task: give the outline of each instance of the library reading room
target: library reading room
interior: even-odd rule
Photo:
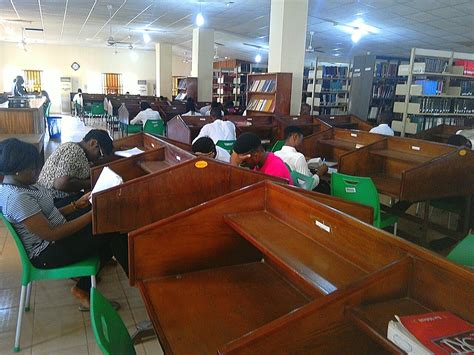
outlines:
[[[246,354],[474,354],[474,0],[5,0],[0,2],[0,355],[17,353],[33,355]]]

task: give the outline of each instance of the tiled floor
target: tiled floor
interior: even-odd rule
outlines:
[[[64,354],[69,355],[100,354],[91,331],[89,313],[82,313],[78,311],[78,304],[69,292],[73,282],[69,280],[38,282],[33,287],[31,299],[31,311],[25,314],[23,324],[21,344],[23,354]],[[18,307],[21,271],[21,266],[16,248],[12,239],[8,234],[6,228],[0,224],[0,354],[10,354],[13,346]],[[110,299],[116,300],[121,304],[120,315],[131,333],[133,332],[137,323],[148,318],[138,290],[130,286],[120,266],[107,266],[101,273],[101,281],[98,285],[98,289]],[[89,129],[75,118],[65,116],[62,120],[62,141],[80,141]],[[137,354],[162,354],[162,350],[157,340],[153,339],[137,346]],[[399,224],[399,230],[408,232],[414,235],[419,235],[421,231],[419,226],[407,221],[402,220]],[[446,225],[447,214],[436,210],[431,218]],[[50,154],[60,142],[46,142],[46,157]],[[431,233],[429,239],[437,239],[439,235]],[[456,223],[453,219],[452,226]]]
[[[74,283],[70,280],[36,282],[33,287],[31,298],[31,310],[24,314],[21,341],[21,354],[75,355],[90,354],[102,354],[95,342],[90,323],[89,313],[78,312],[78,304],[69,291]],[[19,301],[21,270],[21,264],[15,244],[3,224],[0,223],[0,355],[12,354]],[[135,330],[136,324],[148,318],[140,295],[137,289],[130,286],[125,274],[119,265],[105,267],[100,274],[101,280],[97,287],[107,298],[118,301],[121,306],[119,312],[131,335]],[[76,119],[65,115],[62,120],[62,141],[80,141],[89,129]],[[156,338],[135,346],[138,354],[163,354],[161,348]],[[46,157],[55,149],[59,142],[48,141],[45,147]]]

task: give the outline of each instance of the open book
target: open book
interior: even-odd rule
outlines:
[[[96,193],[118,185],[122,184],[123,180],[121,176],[117,174],[112,170],[108,167],[104,167],[94,187],[91,192],[90,201],[92,204],[92,196]]]
[[[129,157],[143,153],[144,151],[136,147],[131,149],[121,151],[117,151],[116,150],[115,155],[123,157]]]

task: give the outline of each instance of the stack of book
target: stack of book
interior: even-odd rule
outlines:
[[[415,84],[423,86],[422,87],[422,94],[425,95],[439,95],[443,92],[444,82],[441,80],[430,80],[426,79],[424,80],[417,80],[416,79]]]
[[[247,110],[252,111],[273,112],[274,110],[275,104],[273,99],[252,99],[247,106]]]
[[[254,93],[256,92],[271,93],[275,91],[276,85],[276,80],[255,80],[251,85],[249,91]]]

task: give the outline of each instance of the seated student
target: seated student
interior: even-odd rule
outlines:
[[[83,110],[83,99],[82,90],[79,88],[77,93],[74,96],[72,101],[73,101],[75,113],[76,116],[82,114]]]
[[[232,100],[227,100],[225,103],[224,107],[224,111],[225,115],[230,115],[237,114],[238,110],[235,108],[234,103]]]
[[[144,127],[147,120],[161,120],[161,116],[160,116],[159,112],[152,110],[150,105],[147,101],[142,101],[140,104],[141,111],[135,116],[135,118],[130,121],[130,124],[138,124],[142,123]]]
[[[200,108],[200,114],[204,116],[205,114],[206,116],[206,113],[210,112],[211,106],[213,104],[209,104],[207,105],[206,105]]]
[[[313,177],[315,182],[313,188],[317,186],[320,181],[320,177],[324,175],[328,171],[328,167],[324,164],[319,168],[316,174],[312,174],[309,169],[305,158],[302,153],[298,152],[296,148],[301,146],[303,139],[303,134],[300,128],[296,126],[289,126],[285,128],[285,141],[284,145],[280,151],[276,151],[275,155],[282,159],[291,169],[300,173],[306,176]]]
[[[260,139],[256,134],[248,132],[250,133],[245,133],[239,136],[234,145],[231,157],[231,164],[237,166],[245,166],[256,171],[259,171],[269,175],[275,176],[286,179],[292,185],[292,179],[289,170],[283,161],[272,152],[265,152]]]
[[[24,87],[23,84],[24,84],[24,80],[22,76],[17,76],[14,80],[14,84],[12,90],[12,95],[15,96],[24,96],[28,95],[28,93]]]
[[[211,114],[210,116],[213,121],[214,122],[204,125],[198,135],[193,141],[193,143],[198,139],[202,137],[209,137],[216,143],[220,140],[236,140],[236,129],[234,123],[226,120],[222,120],[221,110],[218,106],[211,109]]]
[[[301,105],[300,112],[300,116],[310,116],[311,112],[311,107],[310,105],[306,103],[302,103]]]
[[[202,137],[193,142],[192,149],[193,153],[197,156],[205,156],[210,157],[214,159],[229,163],[231,158],[229,153],[224,149],[216,145],[210,137]]]
[[[470,140],[464,136],[459,134],[455,134],[450,136],[447,141],[447,144],[457,146],[463,146],[469,149],[472,149],[472,144],[471,140]]]
[[[219,102],[213,100],[208,110],[204,113],[203,114],[203,109],[200,110],[201,114],[205,116],[210,116],[211,114],[211,110],[212,112],[214,108],[219,108],[219,109],[221,113],[220,115],[223,116],[226,114],[224,112],[222,106]]]
[[[202,116],[201,115],[201,113],[196,111],[196,107],[194,99],[192,97],[188,97],[186,101],[186,108],[187,112],[182,115]]]
[[[456,135],[460,135],[464,137],[470,141],[471,147],[474,145],[474,129],[464,129],[456,132]]]
[[[38,268],[55,268],[78,262],[94,255],[99,255],[102,266],[110,259],[110,255],[114,255],[128,275],[128,257],[127,238],[117,234],[97,235],[93,236],[91,224],[92,218],[91,212],[87,211],[77,218],[68,221],[65,217],[89,206],[89,194],[84,195],[81,199],[59,209],[54,206],[53,199],[48,190],[36,183],[40,159],[38,151],[33,145],[14,139],[8,139],[0,143],[0,173],[4,175],[4,180],[0,187],[0,208],[6,219],[12,224],[22,241],[31,263]],[[90,277],[82,277],[71,290],[72,295],[79,299],[83,307],[89,307]]]
[[[111,154],[113,150],[113,143],[107,131],[95,129],[88,132],[80,143],[70,142],[61,144],[46,161],[39,175],[38,184],[48,189],[53,196],[58,207],[75,199],[82,190],[87,190],[91,188],[90,173],[90,164],[99,160],[102,156]]]
[[[382,117],[381,123],[376,127],[372,128],[369,132],[371,133],[375,133],[390,136],[394,136],[394,132],[393,130],[389,125],[391,122],[391,117],[387,114],[386,116]]]

